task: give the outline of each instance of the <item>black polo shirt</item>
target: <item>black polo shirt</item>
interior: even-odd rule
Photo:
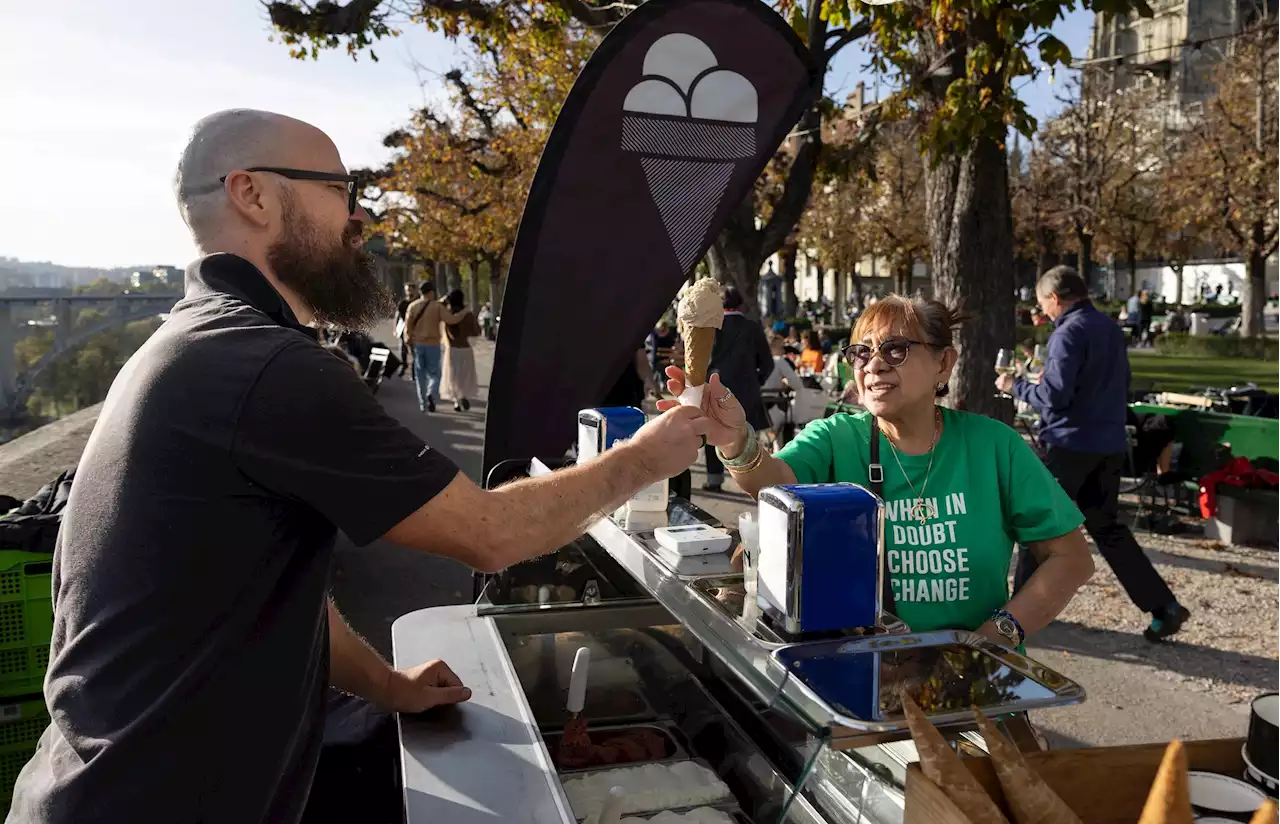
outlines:
[[[186,295],[160,329],[128,362],[114,382],[79,466],[54,555],[55,624],[45,693],[54,719],[16,785],[9,822],[228,824],[294,822],[301,816],[317,761],[328,672],[326,596],[335,530],[342,529],[358,546],[374,541],[442,490],[457,474],[455,466],[387,415],[352,369],[306,336],[290,309],[254,266],[234,255],[216,254],[197,261],[187,270]]]

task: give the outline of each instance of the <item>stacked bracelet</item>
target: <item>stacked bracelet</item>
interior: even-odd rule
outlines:
[[[718,446],[716,449],[717,455],[726,468],[740,472],[750,472],[757,468],[762,460],[762,451],[759,444],[759,440],[753,427],[747,422],[746,445],[741,454],[734,458],[728,458]]]

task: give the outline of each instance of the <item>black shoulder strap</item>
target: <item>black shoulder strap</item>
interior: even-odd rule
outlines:
[[[884,497],[883,491],[884,475],[883,466],[880,462],[880,431],[877,419],[872,415],[871,420],[869,451],[868,479],[871,491],[880,498]],[[882,612],[896,616],[896,606],[890,576],[885,568],[886,558],[880,558],[882,587]]]
[[[877,419],[871,415],[870,445],[869,443],[870,459],[868,469],[868,478],[871,490],[874,494],[883,499],[883,484],[884,478],[883,467],[880,461],[880,431]]]

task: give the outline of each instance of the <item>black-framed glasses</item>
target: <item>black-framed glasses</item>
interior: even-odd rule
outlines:
[[[899,367],[905,362],[913,345],[930,345],[924,342],[908,339],[890,339],[881,343],[876,347],[860,343],[851,344],[842,350],[842,354],[850,364],[859,369],[865,368],[876,354],[888,365],[892,367]]]
[[[353,215],[358,207],[357,198],[357,177],[352,174],[347,174],[277,167],[258,166],[243,169],[247,172],[266,172],[276,174],[289,179],[314,181],[337,182],[346,184],[349,215]],[[221,177],[218,183],[224,183],[229,174]]]

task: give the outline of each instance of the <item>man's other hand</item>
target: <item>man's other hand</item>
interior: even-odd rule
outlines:
[[[386,692],[385,709],[406,713],[419,713],[438,706],[455,704],[467,701],[471,696],[471,690],[465,686],[444,661],[433,660],[412,668],[401,670],[392,670]]]
[[[995,381],[995,385],[997,390],[1006,394],[1012,394],[1014,385],[1014,377],[1010,375],[999,375]]]

